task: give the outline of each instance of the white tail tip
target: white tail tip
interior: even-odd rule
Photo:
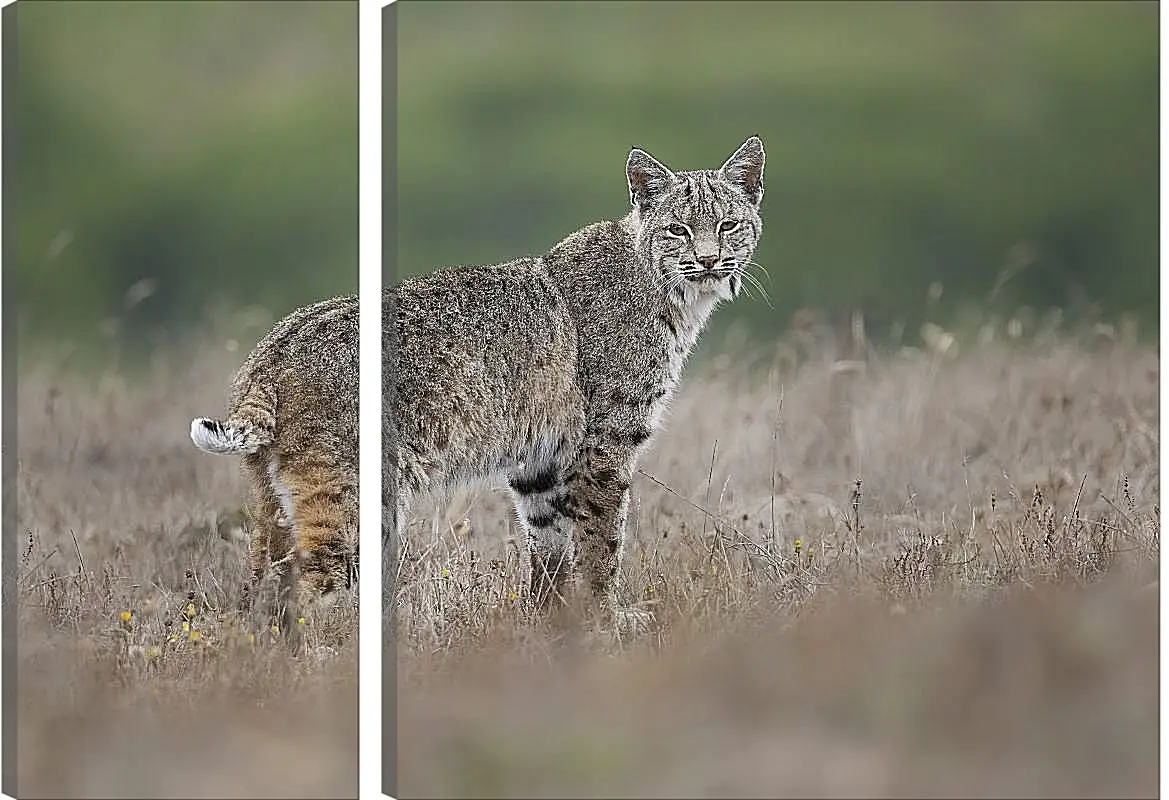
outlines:
[[[190,436],[193,442],[200,450],[212,454],[235,454],[253,452],[249,448],[247,438],[244,431],[228,425],[221,421],[207,418],[196,418],[191,423]]]

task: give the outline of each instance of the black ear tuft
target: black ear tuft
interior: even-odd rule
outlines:
[[[633,147],[627,161],[627,176],[630,193],[630,200],[633,205],[642,208],[662,193],[675,179],[674,174],[667,168],[643,150]]]
[[[760,203],[764,193],[762,181],[765,159],[765,153],[761,139],[757,136],[750,136],[719,170],[724,179],[740,188],[757,207]]]

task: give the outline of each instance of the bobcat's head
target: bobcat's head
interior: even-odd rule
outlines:
[[[664,291],[690,300],[705,295],[727,300],[740,294],[744,280],[754,280],[747,270],[763,229],[758,210],[764,192],[762,182],[765,154],[761,140],[753,135],[718,169],[674,173],[643,150],[633,148],[626,163],[631,202],[635,210],[637,255],[656,268]]]

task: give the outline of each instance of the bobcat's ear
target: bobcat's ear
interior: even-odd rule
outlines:
[[[762,180],[765,158],[763,144],[758,136],[752,136],[746,140],[718,171],[724,179],[743,190],[754,205],[758,208],[764,193]]]
[[[643,150],[634,147],[629,154],[627,165],[627,174],[631,203],[641,209],[666,189],[676,178],[671,171]]]

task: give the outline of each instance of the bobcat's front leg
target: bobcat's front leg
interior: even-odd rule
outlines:
[[[653,618],[648,612],[619,607],[617,600],[618,578],[623,553],[626,522],[629,508],[630,488],[636,453],[615,443],[616,437],[590,437],[568,477],[573,515],[576,521],[574,551],[581,586],[599,603],[602,613],[623,632],[641,632],[652,624]]]

